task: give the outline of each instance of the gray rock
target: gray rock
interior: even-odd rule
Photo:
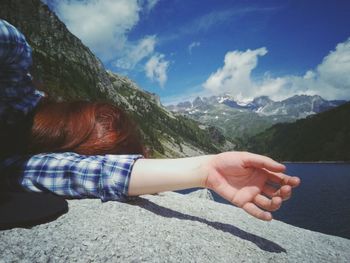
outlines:
[[[310,231],[288,225],[279,221],[265,222],[254,219],[239,209],[235,207],[175,193],[167,193],[154,196],[149,195],[140,197],[128,203],[112,202],[102,203],[98,200],[75,200],[69,201],[69,212],[52,222],[34,227],[30,229],[13,229],[0,232],[0,262],[350,262],[350,240]]]
[[[211,194],[210,190],[206,189],[200,189],[202,190],[198,190],[190,193],[186,195],[189,195],[187,196],[198,198],[210,200],[214,200],[212,193]]]

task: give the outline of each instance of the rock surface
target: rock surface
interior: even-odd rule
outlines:
[[[188,196],[198,198],[206,199],[210,200],[214,200],[214,198],[211,192],[209,191],[211,190],[206,189],[203,189],[199,190],[192,192],[186,195]]]
[[[262,222],[252,218],[239,209],[232,206],[217,203],[210,200],[191,197],[175,193],[164,193],[156,196],[149,195],[140,197],[128,203],[110,202],[102,203],[98,200],[75,200],[69,201],[69,212],[52,222],[34,227],[30,229],[13,229],[0,232],[0,262],[350,262],[350,240],[318,233],[294,227],[278,221]]]

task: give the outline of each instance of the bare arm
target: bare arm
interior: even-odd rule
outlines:
[[[211,156],[207,155],[206,156],[202,156],[186,158],[172,159],[139,159],[133,166],[129,187],[129,195],[133,196],[137,195],[158,193],[158,192],[179,190],[188,188],[199,187],[205,187],[206,174],[203,166]]]
[[[131,175],[129,187],[129,195],[151,194],[164,191],[185,189],[195,187],[205,187],[213,190],[224,198],[236,205],[255,217],[264,220],[272,220],[272,215],[269,211],[276,211],[281,205],[282,201],[287,199],[291,196],[292,188],[299,185],[300,179],[296,177],[291,177],[283,173],[285,169],[284,165],[278,163],[267,157],[245,152],[228,152],[220,154],[176,159],[140,159],[134,165]],[[278,186],[277,188],[272,187],[271,183]]]

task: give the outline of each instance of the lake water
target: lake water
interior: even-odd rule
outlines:
[[[293,191],[293,195],[291,199],[285,202],[279,210],[273,214],[275,219],[279,220],[292,225],[311,230],[350,239],[350,164],[332,163],[286,163],[287,169],[287,174],[292,175],[299,176],[302,181],[301,185]],[[229,203],[214,193],[213,194],[215,201],[223,203]]]

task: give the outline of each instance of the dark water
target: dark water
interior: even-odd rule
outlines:
[[[287,169],[287,174],[301,177],[302,183],[298,188],[294,189],[292,198],[286,202],[278,211],[273,214],[275,219],[279,220],[292,225],[311,230],[350,239],[350,164],[326,163],[286,163]],[[213,193],[215,201],[223,203],[229,203],[214,193]]]

